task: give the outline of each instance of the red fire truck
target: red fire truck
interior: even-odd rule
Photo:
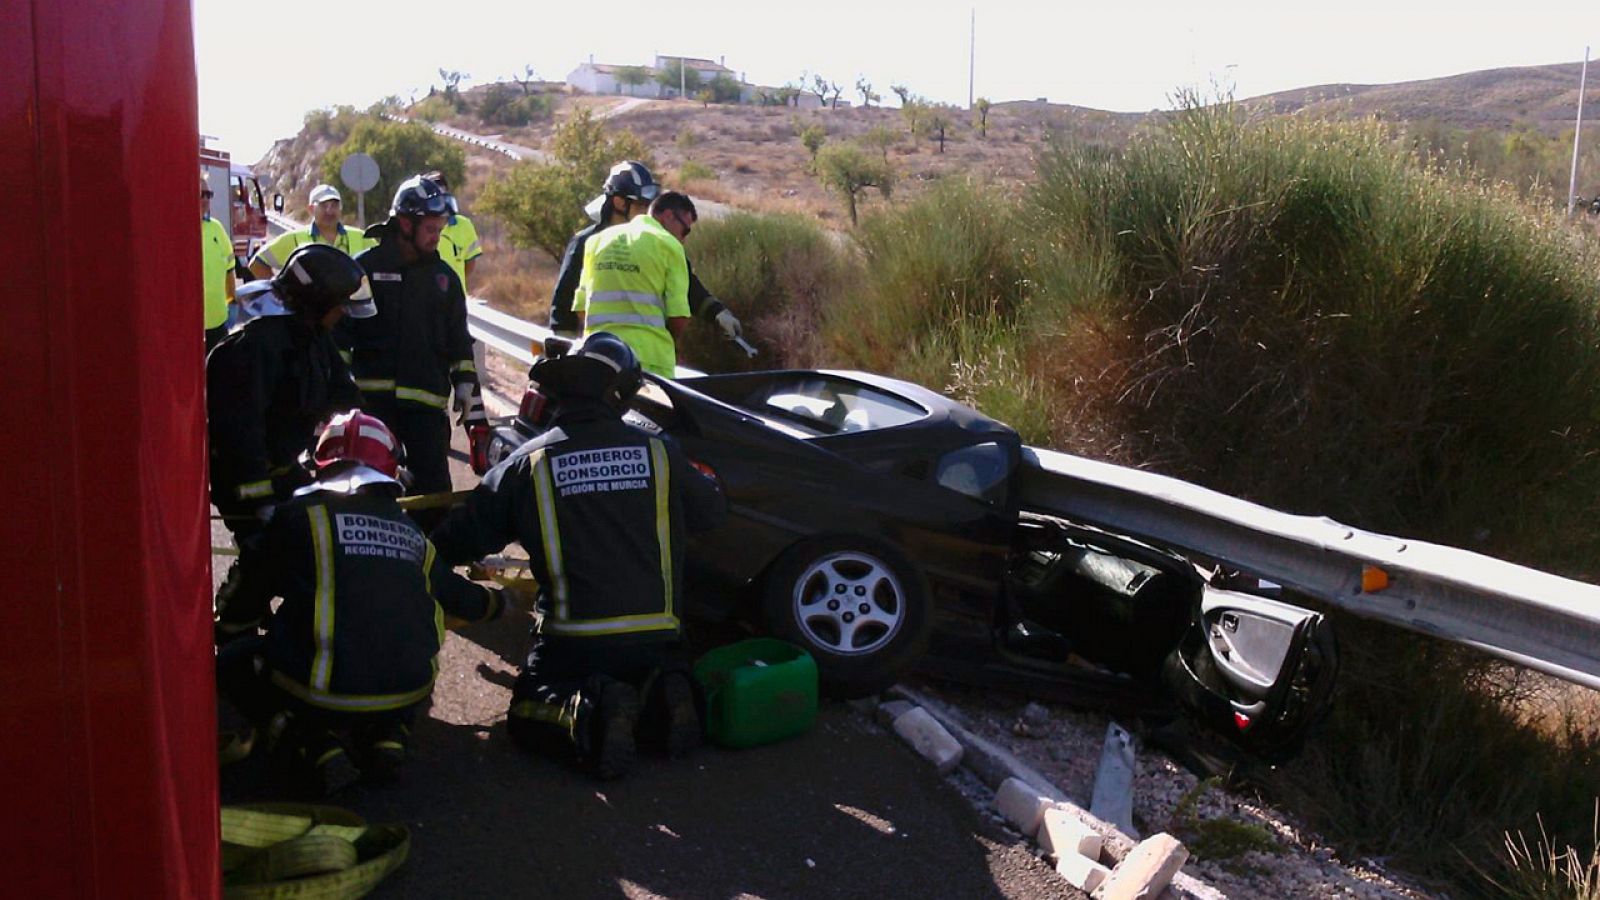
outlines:
[[[195,205],[196,80],[191,0],[18,0],[5,3],[7,26],[0,30],[0,156],[11,165],[0,235],[12,254],[6,303],[0,304],[0,382],[9,401],[0,406],[0,461],[7,499],[0,534],[7,581],[0,623],[8,644],[0,659],[0,795],[5,797],[4,895],[35,898],[211,898],[221,890],[203,386],[200,237]]]
[[[207,137],[202,135],[200,139],[199,158],[201,167],[213,191],[210,215],[227,227],[233,244],[235,257],[247,261],[268,237],[268,220],[261,183],[249,167],[232,161],[228,152],[205,146]],[[274,210],[281,213],[283,206],[282,194],[275,194],[272,201]]]

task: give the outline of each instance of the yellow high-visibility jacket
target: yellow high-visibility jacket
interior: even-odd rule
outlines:
[[[672,378],[676,365],[676,345],[667,325],[668,318],[688,318],[688,268],[682,244],[651,215],[645,215],[598,232],[585,243],[582,275],[573,299],[573,311],[586,312],[586,332],[606,331],[617,335],[631,346],[646,371]]]
[[[345,226],[340,223],[333,241],[321,240],[321,233],[314,234],[314,225],[284,233],[262,247],[250,262],[261,261],[275,272],[281,268],[291,253],[300,246],[313,242],[328,243],[352,257],[366,249],[376,245],[377,241],[368,239],[361,230]]]

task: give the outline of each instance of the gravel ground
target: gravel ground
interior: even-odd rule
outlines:
[[[1231,795],[1216,786],[1206,787],[1189,801],[1190,813],[1180,813],[1180,800],[1195,793],[1201,779],[1157,751],[1139,746],[1133,800],[1135,826],[1146,836],[1164,831],[1179,837],[1192,852],[1184,871],[1236,900],[1283,900],[1287,898],[1363,898],[1367,900],[1416,900],[1441,896],[1413,886],[1372,860],[1343,860],[1317,836],[1296,823],[1294,817],[1249,798]],[[1050,780],[1077,804],[1087,809],[1110,718],[1058,705],[1026,701],[1015,694],[919,683],[916,690],[943,704],[966,720],[968,729],[1008,750]],[[1221,858],[1203,858],[1196,850],[1195,828],[1214,831],[1223,819],[1251,829],[1261,840],[1249,842],[1255,849]],[[993,805],[994,791],[960,768],[951,780],[987,817],[999,819]]]

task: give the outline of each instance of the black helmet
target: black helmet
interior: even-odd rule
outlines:
[[[422,175],[416,175],[403,182],[396,191],[391,205],[390,216],[421,216],[448,215],[456,212],[457,207],[453,196],[433,181]]]
[[[621,196],[649,202],[659,194],[659,186],[648,168],[642,163],[630,160],[617,163],[611,170],[603,185],[603,195],[608,196]]]
[[[546,354],[530,370],[530,377],[556,401],[573,398],[601,400],[619,411],[625,408],[642,385],[642,371],[637,356],[629,345],[616,335],[606,332],[597,332],[590,335],[574,350],[561,356],[559,346],[546,345]]]
[[[341,303],[347,307],[347,313],[356,318],[367,318],[377,314],[364,270],[350,256],[327,244],[309,243],[295,249],[272,280],[273,290],[291,310],[325,313]]]

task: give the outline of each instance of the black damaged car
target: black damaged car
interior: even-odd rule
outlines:
[[[713,620],[742,620],[805,647],[817,661],[825,689],[845,697],[880,690],[913,667],[970,683],[1027,684],[1030,690],[1089,704],[1122,708],[1178,703],[1191,717],[1254,753],[1269,755],[1292,749],[1327,705],[1337,664],[1333,634],[1321,614],[1267,596],[1228,589],[1210,563],[1066,517],[1028,492],[1023,447],[1016,431],[957,402],[912,384],[861,372],[790,370],[647,380],[627,418],[639,426],[672,434],[697,464],[716,475],[730,500],[727,524],[694,540],[689,549],[689,616]],[[542,398],[531,384],[518,417],[497,426],[491,459],[496,462],[534,434]]]

